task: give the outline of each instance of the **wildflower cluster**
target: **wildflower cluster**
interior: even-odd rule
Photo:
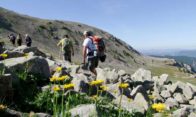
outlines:
[[[0,110],[3,110],[7,108],[8,107],[2,104],[0,104]]]
[[[92,87],[93,86],[100,85],[105,81],[103,80],[96,80],[89,83]]]
[[[8,57],[8,55],[4,53],[2,54],[0,54],[0,57],[4,58],[4,59]]]
[[[75,85],[71,83],[70,84],[66,84],[62,87],[65,89],[73,89]]]
[[[55,71],[58,72],[62,71],[62,67],[57,67]]]
[[[163,112],[165,110],[166,106],[165,104],[161,103],[156,103],[152,105],[152,108],[158,112]]]
[[[70,78],[68,77],[70,76],[66,75],[64,76],[58,77],[54,76],[51,78],[50,79],[51,82],[59,81],[63,81]]]
[[[119,88],[120,88],[124,89],[128,87],[130,85],[127,83],[121,83],[120,85],[119,83]]]

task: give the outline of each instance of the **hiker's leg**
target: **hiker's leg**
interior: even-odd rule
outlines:
[[[71,64],[71,52],[69,52],[68,59],[68,60]]]
[[[95,58],[92,58],[88,60],[88,68],[96,77],[97,75],[97,73],[95,67]]]

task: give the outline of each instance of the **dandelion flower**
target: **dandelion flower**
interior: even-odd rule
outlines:
[[[161,103],[156,103],[152,105],[152,108],[158,112],[163,112],[165,110],[166,106],[165,104]]]
[[[57,81],[58,77],[54,76],[51,78],[50,77],[50,82],[52,82]]]
[[[26,58],[28,58],[29,54],[27,53],[25,53],[24,56]]]
[[[108,90],[108,87],[106,86],[100,86],[101,90],[104,91]]]
[[[6,59],[8,55],[4,53],[2,54],[0,54],[1,57],[5,59],[5,57]]]
[[[91,86],[99,85],[103,83],[105,81],[103,80],[96,80],[89,83]]]
[[[62,69],[62,67],[57,67],[56,70],[56,72],[60,72]]]
[[[59,91],[60,89],[61,88],[57,85],[56,84],[53,88],[54,91]]]
[[[7,108],[8,107],[2,104],[0,104],[0,110],[3,110]]]
[[[69,76],[67,75],[63,76],[62,76],[57,79],[57,81],[64,81],[64,80],[69,78]]]
[[[71,83],[70,84],[66,84],[62,87],[65,89],[73,89],[75,85]]]
[[[119,83],[119,88],[120,88],[124,89],[128,87],[130,85],[127,83],[121,83],[120,85]]]

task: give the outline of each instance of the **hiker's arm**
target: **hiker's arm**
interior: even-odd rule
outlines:
[[[86,61],[86,55],[87,47],[85,46],[83,46],[83,62],[85,65]]]
[[[62,39],[58,42],[57,46],[60,46],[58,45],[62,44]]]

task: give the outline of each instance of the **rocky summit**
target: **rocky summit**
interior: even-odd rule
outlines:
[[[2,60],[0,62],[0,95],[1,100],[4,100],[0,106],[0,112],[2,116],[34,116],[43,117],[58,116],[73,117],[77,116],[82,117],[98,117],[109,116],[114,117],[119,116],[123,117],[146,116],[156,116],[193,117],[196,112],[196,86],[189,83],[177,82],[173,82],[169,80],[170,75],[164,74],[157,76],[153,76],[151,71],[140,68],[135,73],[130,74],[123,70],[118,70],[110,68],[97,68],[98,74],[96,78],[89,73],[89,71],[83,70],[81,66],[57,59],[53,59],[45,54],[35,47],[27,47],[24,46],[3,51],[7,56]],[[9,103],[13,103],[10,106]]]

